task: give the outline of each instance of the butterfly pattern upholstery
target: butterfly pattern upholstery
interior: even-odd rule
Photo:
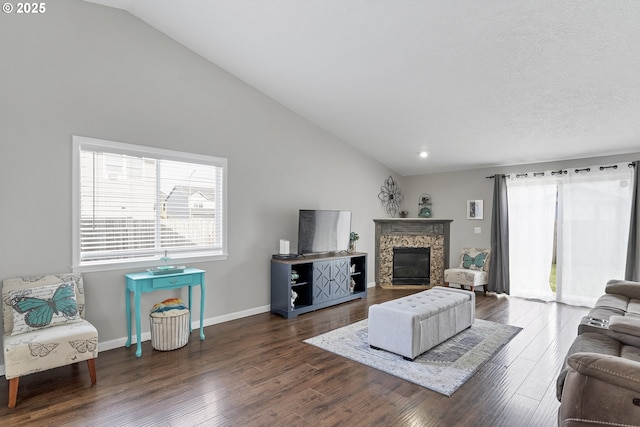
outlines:
[[[457,268],[449,268],[444,271],[444,281],[448,286],[466,289],[467,288],[474,292],[477,288],[481,288],[486,294],[489,274],[490,249],[480,248],[465,248],[461,251],[460,262]]]
[[[467,253],[463,253],[461,267],[465,269],[482,270],[484,269],[485,263],[488,253],[486,252],[482,252],[472,256]]]
[[[8,292],[7,303],[13,307],[13,326],[11,334],[15,335],[41,328],[82,320],[79,315],[74,281],[55,285]]]
[[[19,380],[22,376],[87,360],[91,382],[96,384],[95,361],[98,354],[98,333],[96,328],[85,319],[84,285],[81,274],[66,273],[42,276],[6,279],[2,281],[2,302],[4,326],[3,342],[5,375],[9,382],[9,408],[16,405]],[[23,326],[29,326],[25,331],[14,334],[14,319],[22,315]],[[51,288],[50,294],[43,293],[42,288]],[[58,318],[62,320],[58,324],[53,320]]]

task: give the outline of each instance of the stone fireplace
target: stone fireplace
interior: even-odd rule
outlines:
[[[416,218],[404,218],[400,219],[374,219],[376,229],[375,234],[376,243],[375,256],[375,280],[377,286],[393,288],[395,286],[406,285],[429,287],[444,284],[444,270],[448,268],[449,242],[449,231],[451,220]],[[429,277],[428,281],[423,280],[424,275],[394,282],[394,252],[401,252],[403,256],[412,251],[405,250],[412,249],[424,249],[423,254],[428,249],[429,263]],[[417,262],[420,257],[416,257]]]

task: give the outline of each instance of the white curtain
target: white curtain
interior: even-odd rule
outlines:
[[[537,173],[535,177],[530,173],[510,177],[507,181],[509,228],[509,251],[510,295],[549,301],[556,299],[549,284],[553,253],[557,187],[556,180],[550,171],[545,171],[544,175]]]
[[[582,169],[571,169],[559,182],[558,200],[559,204],[558,227],[557,300],[568,304],[592,306],[601,294],[608,279],[624,279],[632,195],[632,171],[626,163],[607,168],[591,167],[589,171]]]

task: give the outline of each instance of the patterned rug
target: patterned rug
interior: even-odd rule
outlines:
[[[308,339],[304,342],[398,377],[445,395],[450,396],[470,378],[471,378],[480,367],[489,360],[519,332],[521,328],[478,319],[474,322],[473,326],[419,356],[412,362],[406,360],[401,356],[382,350],[371,349],[368,344],[368,324],[366,319],[350,325]]]

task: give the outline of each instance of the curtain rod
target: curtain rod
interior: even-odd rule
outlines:
[[[616,169],[619,167],[616,165],[611,165],[607,166],[600,166],[598,170],[602,171],[609,168]],[[591,168],[587,167],[582,169],[576,168],[574,173],[586,172],[590,172]],[[569,172],[566,170],[561,170],[551,172],[552,175],[561,174],[566,174]],[[543,176],[546,174],[543,172],[534,172],[533,175],[534,177],[539,176]],[[529,175],[526,173],[522,173],[520,174],[516,174],[516,178],[525,177]],[[629,169],[635,167],[635,163],[631,161],[628,165]],[[490,176],[486,176],[485,178],[490,179],[495,179],[495,174]],[[510,175],[506,173],[505,177],[510,177]]]

